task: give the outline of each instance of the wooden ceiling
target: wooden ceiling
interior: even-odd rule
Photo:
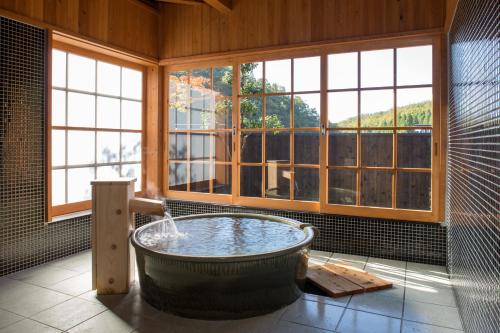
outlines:
[[[214,8],[220,12],[225,14],[229,14],[231,13],[232,5],[232,0],[157,0],[158,2],[178,4],[187,5],[197,5],[206,4]]]

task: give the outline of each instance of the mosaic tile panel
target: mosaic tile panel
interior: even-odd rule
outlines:
[[[42,29],[0,17],[0,240],[0,276],[17,271],[85,250],[90,248],[91,219],[89,214],[48,224],[45,214],[46,199],[45,194],[46,183],[45,148],[46,108],[45,104],[46,66],[46,46],[47,32]],[[137,215],[137,224],[144,224],[149,218]]]
[[[384,258],[441,265],[446,265],[446,228],[440,225],[435,224],[354,217],[276,210],[259,209],[194,202],[167,200],[166,204],[173,217],[185,215],[208,213],[229,212],[244,212],[266,214],[287,217],[306,223],[310,223],[319,228],[320,233],[313,243],[313,249]]]
[[[499,82],[500,74],[500,46],[499,37],[500,15],[500,3],[496,0],[460,0],[449,37],[450,61],[449,112],[448,126],[449,136],[448,156],[447,207],[446,221],[449,226],[448,241],[448,267],[466,332],[496,333],[500,331],[500,90]]]

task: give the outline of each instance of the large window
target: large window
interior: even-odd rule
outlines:
[[[412,47],[332,54],[328,55],[328,126],[327,130],[328,148],[327,166],[328,170],[328,204],[427,210],[431,210],[432,98],[432,45]]]
[[[141,176],[143,93],[142,85],[143,75],[142,70],[122,66],[54,48],[52,52],[51,141],[51,184],[51,198],[54,215],[88,208],[88,201],[91,197],[90,181],[96,178],[114,178],[122,176],[137,178],[135,190],[140,191],[142,187]]]
[[[320,85],[321,81],[320,56],[299,58],[240,64],[240,81],[239,104],[240,114],[239,131],[240,147],[239,170],[240,196],[309,201],[319,201],[319,154],[320,118]]]
[[[438,192],[440,156],[437,152],[440,143],[439,100],[439,66],[434,46],[439,41],[431,36],[426,42],[394,41],[380,43],[381,47],[360,43],[360,47],[319,48],[308,52],[291,52],[289,57],[266,55],[261,60],[255,55],[228,60],[232,67],[212,67],[183,70],[167,70],[169,80],[168,181],[166,195],[173,198],[218,201],[212,194],[230,194],[230,203],[260,207],[306,210],[341,214],[429,221],[437,221]],[[223,166],[225,172],[215,172]],[[216,187],[225,189],[218,193]],[[199,196],[194,192],[206,192]]]

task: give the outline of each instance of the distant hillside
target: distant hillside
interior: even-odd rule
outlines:
[[[432,124],[432,109],[431,100],[423,102],[412,104],[399,108],[397,126],[410,126]],[[361,116],[361,122],[363,127],[377,127],[392,126],[393,114],[393,109],[378,112]],[[356,116],[345,120],[332,127],[357,127],[357,121]]]

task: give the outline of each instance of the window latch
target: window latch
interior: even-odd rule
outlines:
[[[324,136],[325,134],[325,126],[323,123],[321,126],[321,135]]]

